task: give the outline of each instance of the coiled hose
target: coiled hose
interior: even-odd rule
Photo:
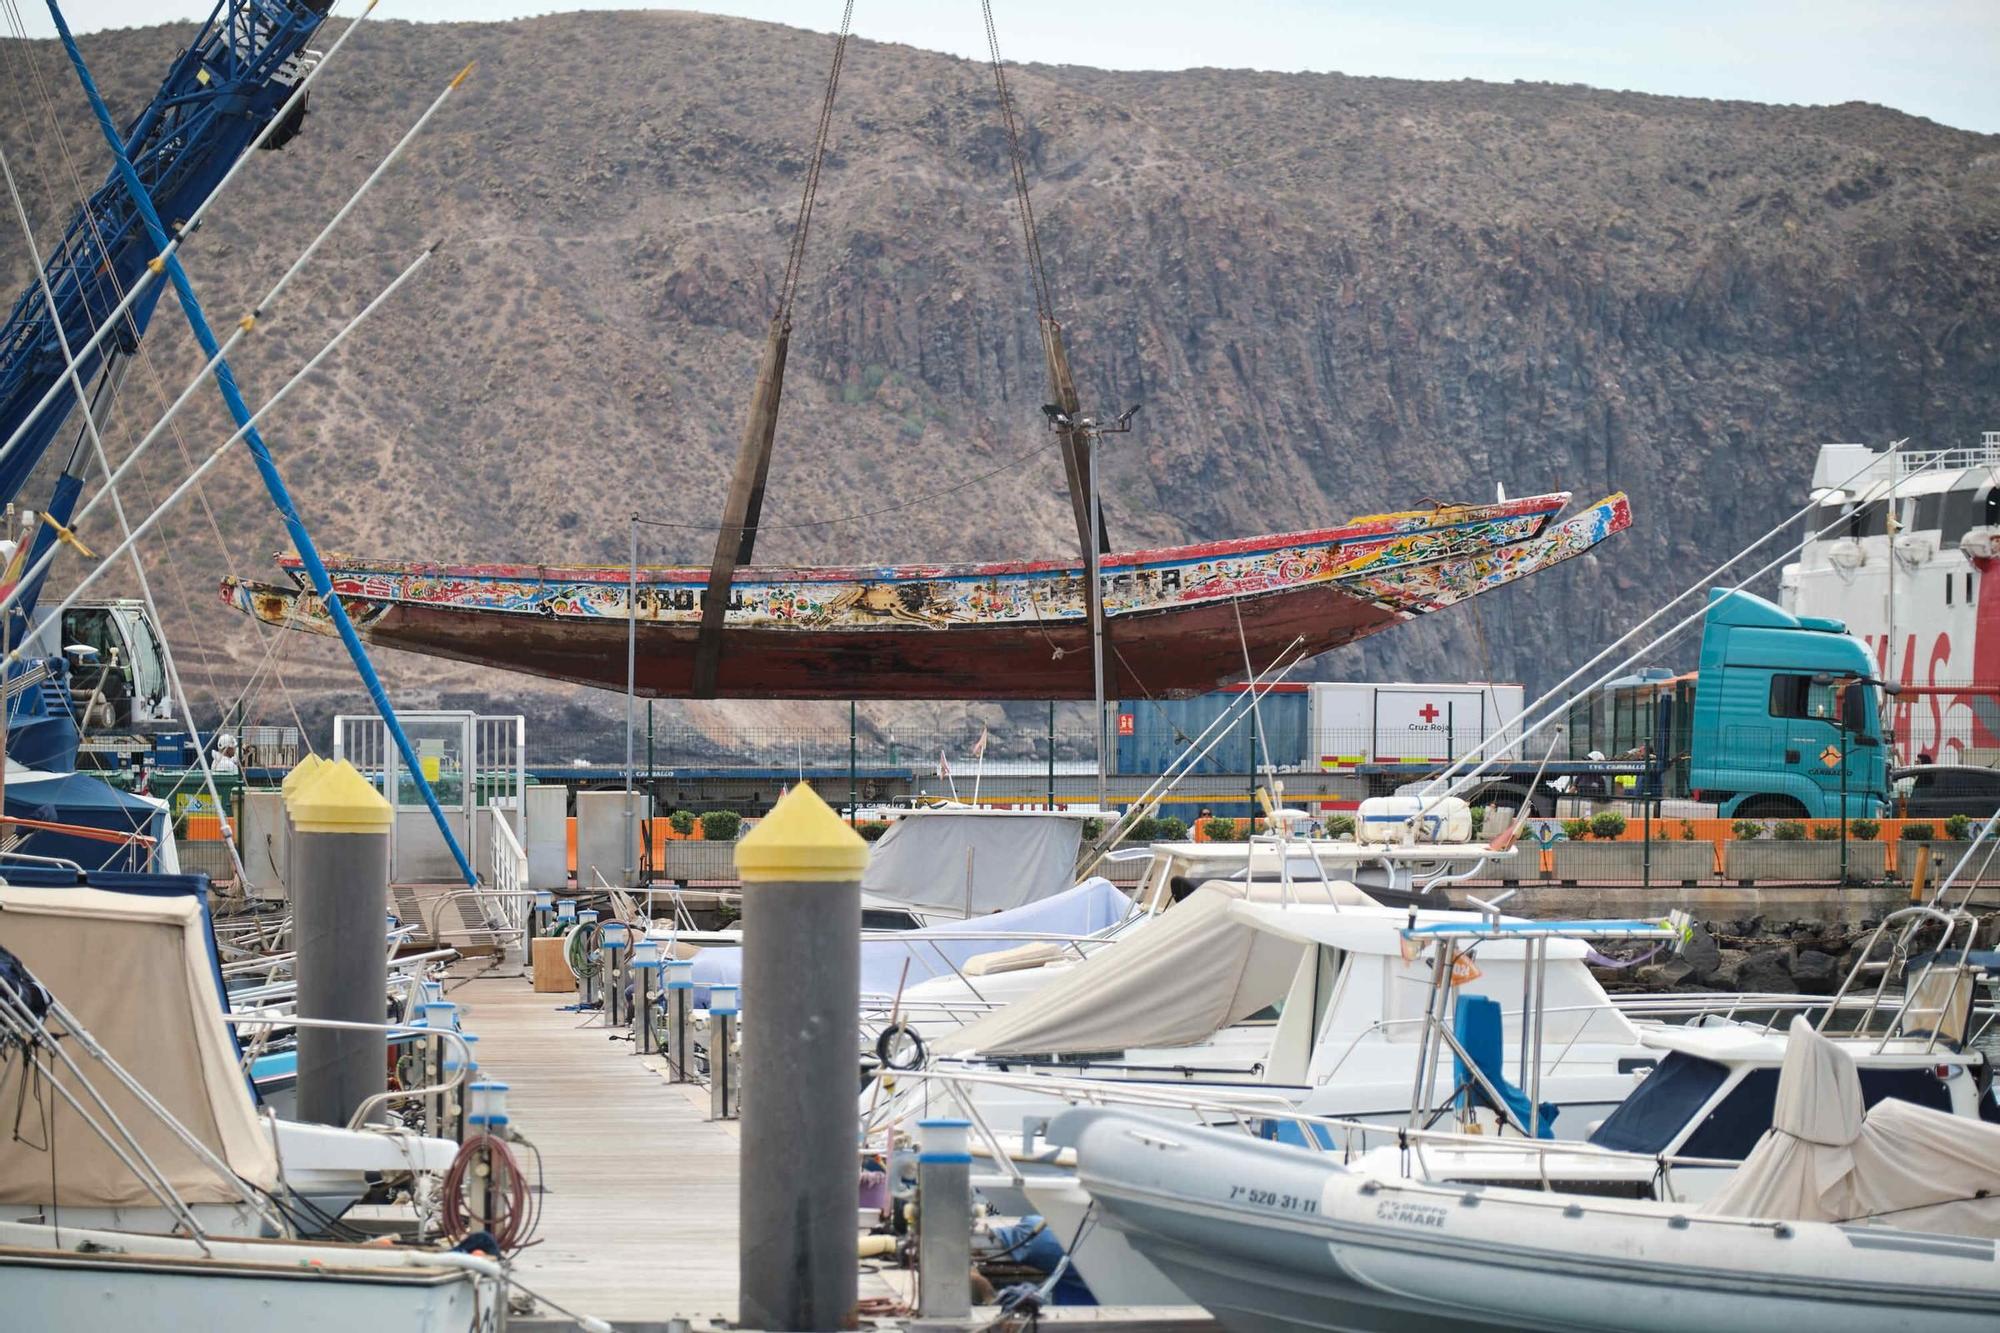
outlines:
[[[533,1230],[527,1183],[509,1144],[493,1135],[483,1134],[465,1141],[446,1173],[442,1187],[442,1220],[445,1233],[456,1242],[479,1228],[491,1233],[503,1255],[511,1255],[525,1243]],[[469,1193],[471,1189],[485,1190],[486,1182],[475,1175],[475,1168],[483,1162],[486,1173],[498,1173],[505,1177],[494,1197],[495,1213],[475,1228]]]

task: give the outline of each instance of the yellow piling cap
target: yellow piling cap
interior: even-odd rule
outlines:
[[[735,866],[743,882],[845,882],[858,880],[868,860],[868,844],[833,811],[806,782],[794,785],[735,847]]]
[[[311,777],[295,786],[286,799],[295,829],[302,833],[387,833],[394,819],[390,805],[374,785],[347,761],[323,762]]]
[[[281,780],[280,789],[285,795],[288,802],[291,793],[314,776],[327,762],[315,753],[309,753],[306,757],[297,763],[289,773]]]

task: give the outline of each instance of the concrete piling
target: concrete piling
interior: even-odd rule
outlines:
[[[322,764],[287,792],[287,809],[293,836],[290,859],[297,964],[297,1013],[301,1018],[383,1023],[388,978],[383,915],[388,893],[392,811],[387,801],[352,765],[342,761]],[[378,1032],[303,1027],[298,1032],[297,1112],[302,1121],[343,1126],[362,1101],[386,1089],[386,1034]]]
[[[867,844],[804,782],[793,787],[734,851],[743,887],[743,997],[750,1024],[744,1048],[738,1325],[786,1333],[852,1328],[856,1319],[858,1279],[855,1258],[859,1163],[855,1140],[856,1028],[859,1000],[860,877],[867,860]]]

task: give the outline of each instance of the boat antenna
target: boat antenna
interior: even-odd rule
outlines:
[[[742,436],[701,606],[702,613],[693,666],[692,698],[715,698],[729,592],[737,567],[752,560],[766,487],[792,326],[792,318],[829,137],[833,110],[851,28],[853,0],[846,0],[836,38],[788,257]]]

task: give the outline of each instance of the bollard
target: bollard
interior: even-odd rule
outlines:
[[[919,1122],[918,1244],[919,1248],[919,1317],[924,1320],[964,1321],[970,1316],[971,1230],[970,1201],[970,1157],[967,1141],[969,1121],[958,1119],[928,1119]]]
[[[626,1022],[625,969],[627,926],[616,919],[604,921],[601,926],[601,973],[604,989],[604,1010],[607,1026],[615,1030]]]
[[[707,1042],[709,1082],[711,1094],[710,1120],[736,1119],[739,1115],[741,1102],[740,1075],[740,1054],[737,1048],[738,1024],[740,1016],[739,989],[736,985],[718,984],[710,987],[709,1020]]]
[[[577,1001],[579,1009],[593,1008],[599,1000],[597,959],[599,930],[598,926],[599,914],[595,909],[582,909],[577,914],[578,929],[582,932],[581,949],[583,964],[578,970],[578,982]]]
[[[653,1019],[661,966],[657,942],[649,938],[638,940],[632,951],[631,968],[633,976],[633,992],[629,1018],[634,1054],[654,1055],[657,1050]]]
[[[785,1333],[853,1327],[857,1319],[856,1216],[860,1167],[855,1147],[856,1058],[854,1032],[859,1003],[860,878],[868,856],[867,844],[804,782],[790,790],[734,851],[743,890],[743,994],[753,1028],[744,1050],[740,1193],[739,1326]]]
[[[389,838],[394,816],[386,800],[351,764],[341,762],[323,763],[289,792],[287,810],[295,832],[290,866],[296,949],[296,1012],[298,1017],[382,1024],[387,990],[387,953],[384,946],[384,910],[389,884]],[[302,1121],[343,1126],[362,1101],[386,1089],[387,1038],[383,1032],[307,1027],[298,1029],[297,1115]]]
[[[671,1082],[684,1083],[692,1081],[693,977],[694,964],[692,960],[668,960],[662,970],[666,978],[666,1029],[665,1052]]]

